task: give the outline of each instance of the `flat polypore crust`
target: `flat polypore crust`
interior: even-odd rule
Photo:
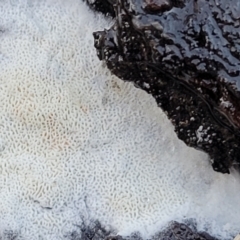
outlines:
[[[92,33],[98,30],[110,27],[111,19],[105,19],[102,14],[94,14],[82,1],[76,0],[7,1],[3,0],[0,4],[0,184],[0,239],[29,240],[66,240],[68,236],[81,230],[80,225],[91,226],[91,219],[98,220],[107,232],[124,237],[136,232],[145,240],[163,230],[170,221],[186,222],[187,218],[196,221],[196,232],[207,232],[219,239],[230,240],[239,233],[240,211],[239,205],[240,193],[240,181],[239,174],[224,175],[216,173],[210,168],[207,155],[188,147],[175,136],[172,125],[150,95],[119,79],[108,70],[97,57]]]
[[[240,8],[238,2],[234,0],[230,1],[221,0],[217,2],[213,0],[203,1],[175,0],[177,1],[161,0],[115,0],[116,23],[108,30],[94,33],[95,45],[99,58],[107,63],[108,68],[121,79],[133,82],[139,87],[152,95],[171,121],[175,127],[175,131],[180,139],[184,141],[187,145],[206,152],[210,155],[214,170],[227,174],[232,166],[238,167],[240,163],[240,83],[240,46],[239,41],[240,23]]]

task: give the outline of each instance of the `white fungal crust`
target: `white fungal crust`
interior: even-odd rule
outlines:
[[[96,219],[120,234],[126,235],[138,230],[145,237],[152,235],[171,220],[183,220],[190,217],[195,218],[200,231],[207,227],[210,233],[228,237],[238,232],[240,218],[239,195],[240,182],[237,175],[226,176],[215,173],[209,166],[206,155],[188,148],[176,138],[172,127],[151,96],[129,84],[113,77],[97,58],[93,44],[92,32],[109,26],[110,22],[99,15],[95,15],[79,0],[45,0],[2,0],[0,4],[0,229],[2,234],[6,229],[18,233],[17,239],[42,239],[46,240],[63,239],[67,232],[75,230],[82,220]]]

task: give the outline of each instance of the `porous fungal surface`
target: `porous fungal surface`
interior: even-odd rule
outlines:
[[[78,0],[18,0],[1,0],[0,5],[0,237],[5,239],[12,234],[18,239],[29,240],[36,239],[51,240],[68,239],[69,233],[77,231],[82,223],[86,225],[93,219],[97,220],[114,234],[125,236],[138,231],[146,239],[162,229],[170,220],[183,221],[191,219],[196,222],[199,231],[203,230],[221,239],[230,239],[240,231],[240,176],[234,172],[228,176],[213,172],[205,154],[186,147],[175,135],[172,126],[158,107],[152,97],[139,89],[112,76],[97,58],[93,43],[92,32],[109,27],[112,23],[101,15],[94,15],[85,4]]]

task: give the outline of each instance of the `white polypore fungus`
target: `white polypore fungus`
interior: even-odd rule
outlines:
[[[211,233],[228,239],[239,231],[240,213],[240,183],[238,174],[234,173],[228,176],[213,172],[205,154],[186,147],[175,135],[172,126],[158,107],[153,98],[130,84],[113,77],[97,58],[93,43],[92,32],[109,27],[110,22],[99,15],[95,15],[79,0],[64,1],[58,0],[18,0],[10,1],[4,0],[0,2],[0,227],[1,232],[8,230],[18,233],[18,239],[63,239],[67,232],[76,230],[82,219],[97,219],[106,226],[110,226],[119,234],[126,235],[136,231],[147,237],[159,231],[170,220],[182,221],[188,218],[195,218],[200,230],[206,230]]]

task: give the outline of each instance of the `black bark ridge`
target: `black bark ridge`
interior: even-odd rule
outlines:
[[[115,0],[84,0],[82,1],[86,1],[86,2],[90,8],[94,9],[96,11],[101,12],[106,15],[113,17],[115,17],[115,13],[113,5],[115,2]]]
[[[139,233],[134,233],[129,236],[125,237],[113,234],[112,232],[105,229],[98,221],[94,221],[93,223],[87,226],[83,224],[79,226],[79,231],[77,231],[70,233],[65,236],[67,240],[144,240]],[[196,228],[191,223],[189,226],[186,224],[174,221],[169,223],[165,230],[161,231],[153,236],[149,240],[218,240],[205,232],[198,232]]]
[[[115,0],[113,5],[115,12],[115,23],[110,29],[93,33],[98,57],[105,62],[113,74],[126,81],[130,81],[153,96],[156,100],[158,105],[167,115],[175,127],[176,135],[189,146],[203,151],[209,154],[214,170],[224,173],[229,173],[232,166],[238,167],[240,163],[240,59],[240,7],[237,0],[210,0],[206,1],[198,0]]]

